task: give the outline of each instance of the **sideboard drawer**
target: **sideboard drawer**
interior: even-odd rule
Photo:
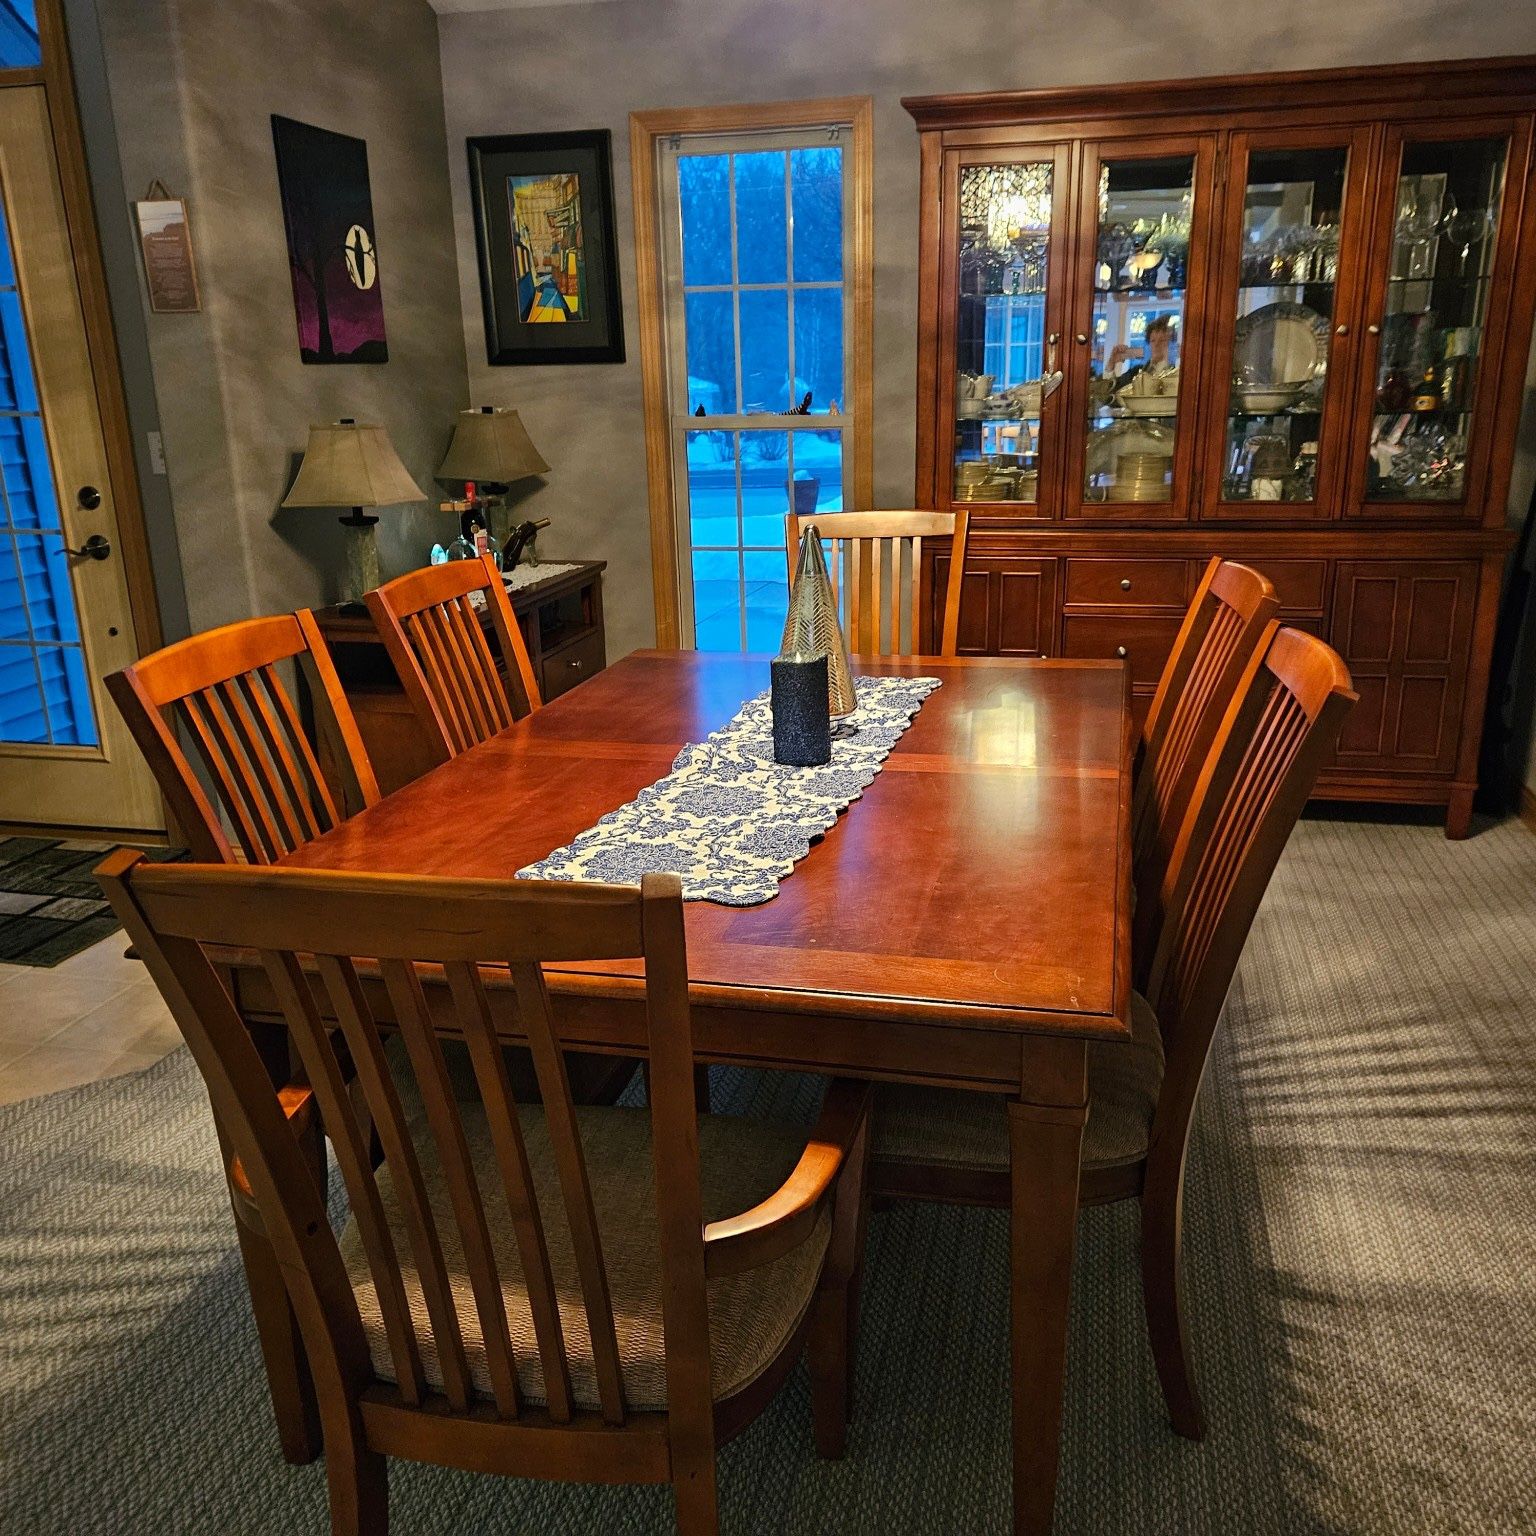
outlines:
[[[1181,559],[1120,558],[1072,558],[1067,561],[1066,603],[1101,606],[1164,606],[1183,609],[1189,597],[1189,564]]]
[[[605,649],[603,633],[594,631],[543,657],[541,671],[541,689],[544,703],[567,691],[605,667]]]
[[[1094,616],[1069,615],[1063,619],[1063,653],[1066,657],[1125,659],[1129,665],[1133,685],[1156,685],[1183,621],[1177,618]]]
[[[1263,573],[1275,586],[1282,613],[1322,614],[1325,609],[1327,562],[1323,560],[1274,560],[1260,559],[1252,562],[1253,567]]]

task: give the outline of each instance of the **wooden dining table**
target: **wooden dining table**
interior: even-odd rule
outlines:
[[[855,673],[931,675],[941,679],[871,784],[763,905],[737,909],[700,900],[685,907],[695,1051],[706,1061],[944,1086],[1007,1095],[1011,1146],[1011,1315],[1014,1530],[1048,1532],[1054,1507],[1089,1041],[1129,1039],[1131,899],[1130,836],[1132,733],[1127,670],[1121,661],[888,658],[855,661]],[[283,859],[286,866],[481,878],[506,877],[563,844],[667,773],[679,749],[721,726],[769,681],[768,657],[645,650],[631,655],[497,736],[431,771]],[[547,969],[568,1048],[630,1056],[644,1054],[645,1023],[638,965],[603,961]],[[277,1017],[255,966],[236,971],[241,1005],[254,1023]],[[519,1040],[514,1007],[497,1014],[505,1039]],[[910,1407],[941,1415],[942,1402]]]

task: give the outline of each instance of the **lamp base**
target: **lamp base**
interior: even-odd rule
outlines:
[[[379,585],[380,578],[375,526],[377,519],[365,517],[355,512],[351,517],[340,519],[347,531],[346,550],[347,573],[345,597],[354,602]]]

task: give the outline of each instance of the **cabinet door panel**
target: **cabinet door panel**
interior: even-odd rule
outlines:
[[[1349,460],[1348,515],[1376,518],[1481,518],[1488,477],[1517,242],[1519,197],[1529,161],[1529,122],[1504,119],[1455,124],[1392,126],[1386,133],[1373,213],[1371,273]]]
[[[1345,723],[1335,760],[1341,768],[1447,773],[1454,771],[1479,573],[1478,562],[1356,561],[1339,564],[1333,632],[1334,642],[1350,667],[1361,700]]]
[[[946,156],[942,244],[947,253],[943,278],[941,356],[949,361],[938,369],[936,505],[993,504],[1015,517],[1050,517],[1058,494],[1061,393],[1050,382],[1060,364],[1066,285],[1064,252],[1071,207],[1071,161],[1068,146],[1044,144],[1013,152],[975,151]]]
[[[962,588],[958,646],[960,655],[1046,656],[1054,654],[1057,560],[1037,560],[1003,556],[968,557]],[[943,610],[950,560],[946,553],[934,556],[929,594],[929,646],[942,628]]]
[[[1369,134],[1364,128],[1291,129],[1233,135],[1222,215],[1221,267],[1213,288],[1213,328],[1205,418],[1204,516],[1248,520],[1313,519],[1337,516],[1344,478],[1337,472],[1348,433],[1365,253]]]
[[[1085,147],[1077,213],[1077,258],[1070,353],[1065,512],[1068,517],[1098,520],[1183,520],[1189,516],[1196,459],[1196,411],[1208,278],[1215,154],[1214,135],[1112,141]]]
[[[1261,559],[1253,563],[1275,586],[1282,614],[1288,617],[1309,614],[1320,614],[1325,610],[1327,590],[1327,562],[1322,560],[1276,560]]]

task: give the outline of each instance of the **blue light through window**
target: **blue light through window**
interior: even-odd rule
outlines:
[[[35,0],[0,0],[0,69],[37,67],[42,62]]]
[[[74,746],[98,744],[98,735],[57,499],[7,226],[0,208],[0,741]]]
[[[843,431],[848,403],[844,339],[844,150],[839,143],[818,143],[800,148],[681,153],[677,163],[683,319],[681,358],[686,370],[688,534],[695,645],[699,650],[776,650],[789,600],[783,522],[793,500],[797,510],[840,511],[843,506]],[[809,416],[787,416],[808,397]],[[738,418],[706,427],[709,418]]]

